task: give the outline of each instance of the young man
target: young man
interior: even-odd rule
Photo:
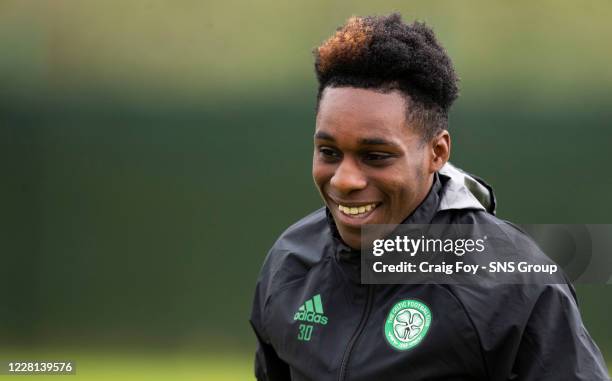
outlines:
[[[448,164],[451,142],[447,127],[448,110],[457,96],[457,79],[450,60],[428,27],[419,23],[405,25],[399,16],[352,18],[315,52],[319,92],[314,140],[313,177],[326,206],[304,218],[284,232],[268,254],[257,285],[251,319],[258,341],[255,370],[258,380],[534,380],[608,380],[602,356],[584,328],[571,286],[542,284],[478,286],[441,284],[379,285],[360,284],[361,227],[366,224],[499,224],[511,240],[527,241],[520,231],[493,216],[496,203],[490,186]]]

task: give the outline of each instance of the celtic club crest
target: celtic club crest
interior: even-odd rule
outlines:
[[[431,324],[432,318],[430,310],[424,303],[417,300],[402,300],[394,305],[390,311],[385,322],[384,329],[385,338],[392,347],[399,350],[407,350],[412,348],[419,344],[426,335]]]

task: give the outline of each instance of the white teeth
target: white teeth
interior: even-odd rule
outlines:
[[[349,215],[356,215],[363,214],[369,212],[375,208],[377,204],[367,204],[369,205],[365,205],[357,207],[349,207],[341,205],[338,205],[338,209],[343,213]]]

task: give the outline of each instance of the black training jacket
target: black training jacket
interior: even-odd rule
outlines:
[[[299,221],[284,232],[269,252],[258,279],[250,321],[257,337],[258,345],[255,362],[255,373],[258,380],[310,380],[314,381],[369,380],[456,381],[473,380],[567,381],[580,380],[589,381],[610,380],[600,352],[583,325],[573,288],[564,284],[495,285],[489,286],[434,284],[402,285],[360,285],[359,252],[353,251],[341,241],[330,215],[322,208]],[[512,225],[494,217],[495,201],[491,188],[483,182],[448,164],[436,176],[431,191],[423,202],[404,223],[465,224],[497,223],[503,226],[506,233],[518,242],[529,242],[523,233]],[[400,349],[391,345],[387,336],[395,335],[408,346]],[[536,245],[520,245],[517,250],[537,252]]]

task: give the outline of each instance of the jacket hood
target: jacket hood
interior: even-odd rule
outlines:
[[[439,175],[446,180],[439,205],[438,211],[458,209],[469,209],[482,210],[494,215],[496,210],[496,199],[492,187],[483,180],[462,170],[448,162],[439,170]]]

